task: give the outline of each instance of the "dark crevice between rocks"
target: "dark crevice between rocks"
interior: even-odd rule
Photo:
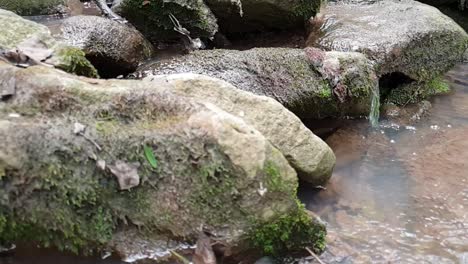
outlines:
[[[379,81],[380,93],[380,101],[384,103],[386,99],[392,90],[396,89],[401,86],[407,84],[409,84],[415,81],[415,80],[400,72],[393,72],[384,75],[380,77]]]
[[[296,30],[282,30],[264,31],[232,34],[227,37],[228,41],[228,45],[221,43],[217,42],[213,43],[215,46],[215,48],[222,48],[238,50],[245,50],[254,48],[267,47],[297,48],[304,48],[306,40],[306,34],[305,30],[300,29]]]
[[[346,123],[347,123],[347,120],[340,119],[336,118],[327,118],[325,119],[320,119],[322,120],[314,119],[302,119],[303,124],[312,131],[312,132],[323,140],[325,140],[333,134],[338,130]]]
[[[126,76],[136,70],[136,68],[128,68],[124,67],[122,63],[116,63],[115,60],[109,59],[106,58],[101,55],[94,56],[89,54],[85,56],[97,70],[100,77],[106,79],[115,78],[119,76]]]

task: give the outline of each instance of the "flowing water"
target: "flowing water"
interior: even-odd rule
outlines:
[[[310,210],[315,212],[328,223],[329,235],[329,247],[322,257],[325,263],[457,263],[468,264],[468,64],[458,66],[446,75],[454,91],[450,95],[435,97],[432,102],[432,107],[426,116],[421,116],[422,110],[412,119],[419,120],[415,125],[407,122],[409,118],[393,118],[387,121],[383,120],[377,128],[370,128],[368,122],[354,122],[344,126],[327,139],[327,143],[332,147],[337,156],[337,164],[333,177],[326,190],[316,190],[306,186],[300,190],[300,197]]]

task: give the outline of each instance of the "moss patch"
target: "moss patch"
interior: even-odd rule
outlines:
[[[146,4],[142,4],[142,0],[124,0],[122,8],[123,15],[143,33],[149,39],[154,42],[179,38],[180,34],[174,31],[174,26],[169,15],[173,15],[180,23],[184,27],[190,31],[192,37],[212,38],[218,29],[215,17],[202,1],[198,0],[186,1],[166,1],[158,0],[150,1]]]
[[[282,215],[275,220],[266,224],[258,224],[248,237],[253,247],[257,248],[263,252],[263,254],[277,257],[299,251],[304,250],[305,247],[308,247],[319,253],[324,251],[325,247],[326,227],[312,219],[305,210],[303,205],[297,200],[298,207],[296,211],[292,213]]]
[[[40,15],[45,15],[57,13],[57,7],[62,4],[64,4],[64,0],[19,0],[21,1],[15,0],[0,0],[0,8],[12,11],[18,14],[23,16]]]
[[[433,96],[437,95],[446,94],[450,92],[450,87],[446,81],[442,77],[438,77],[426,82],[414,82],[407,84],[405,84],[391,90],[385,100],[386,103],[392,103],[400,106],[404,106],[408,104],[412,104],[417,103],[421,101],[426,100]]]
[[[66,47],[68,48],[63,48],[58,51],[58,55],[60,58],[60,64],[55,66],[67,72],[72,73],[83,76],[95,78],[99,77],[97,71],[91,63],[86,59],[85,54],[82,50],[76,48],[70,47]]]

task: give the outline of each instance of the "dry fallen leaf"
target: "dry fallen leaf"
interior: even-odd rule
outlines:
[[[120,190],[127,190],[137,186],[140,184],[140,178],[138,174],[138,168],[140,167],[140,163],[136,162],[137,163],[129,163],[121,160],[117,160],[113,165],[109,165],[107,166],[110,170],[113,175],[116,176],[119,184]]]

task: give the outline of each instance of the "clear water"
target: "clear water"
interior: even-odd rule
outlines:
[[[329,235],[329,245],[327,251],[321,257],[325,263],[457,263],[468,264],[468,64],[456,66],[446,77],[454,90],[452,94],[435,98],[432,102],[432,107],[428,115],[412,126],[405,122],[408,118],[396,118],[392,121],[382,120],[377,129],[371,129],[367,122],[355,122],[344,126],[326,140],[337,154],[337,165],[331,181],[326,190],[318,191],[304,185],[300,192],[300,197],[306,204],[309,209],[315,212],[328,223]]]

